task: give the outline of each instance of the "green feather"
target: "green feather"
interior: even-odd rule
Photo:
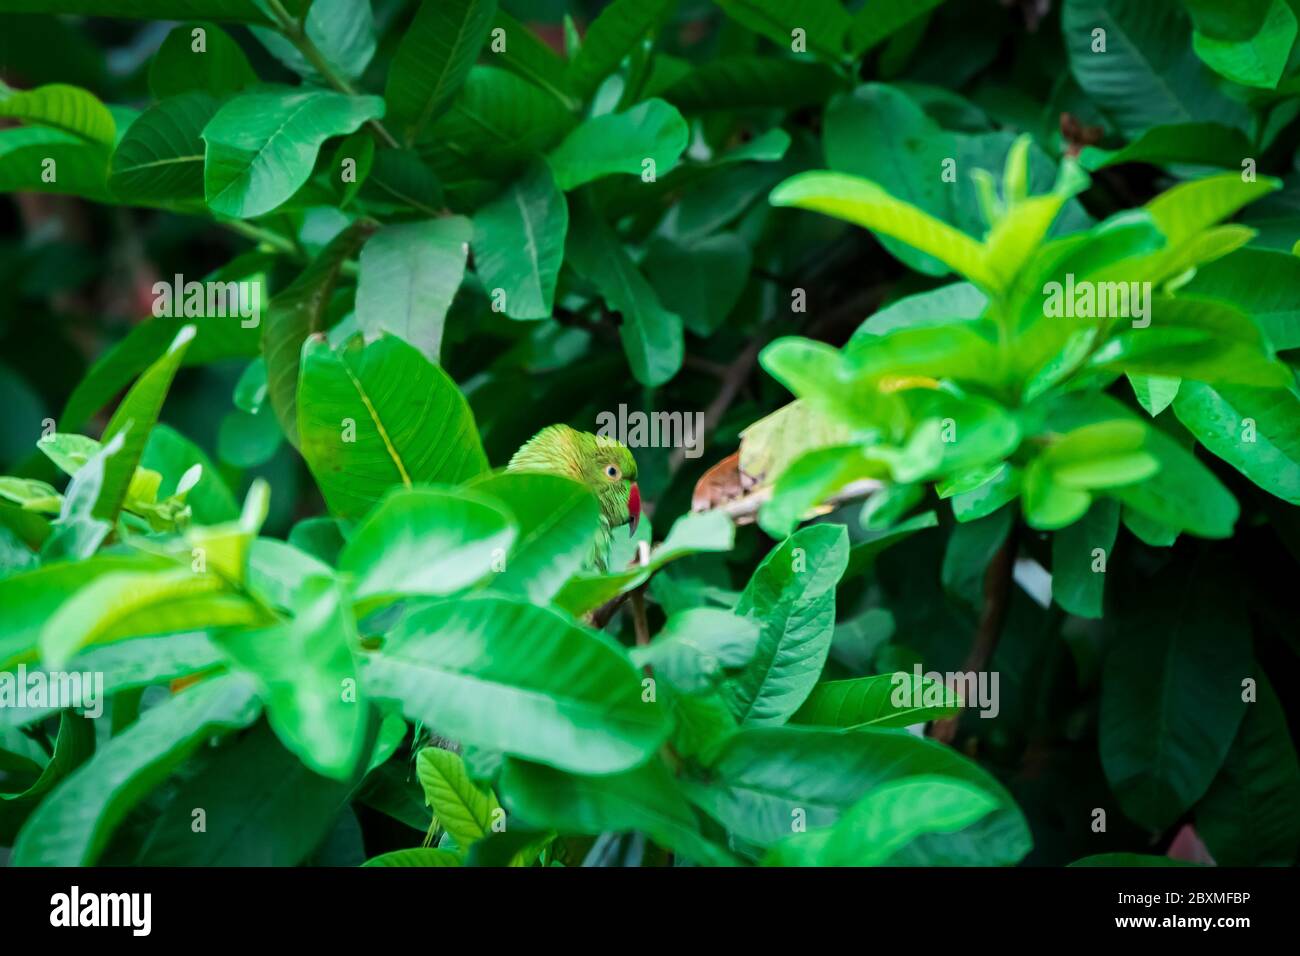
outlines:
[[[630,522],[629,504],[630,488],[637,476],[635,459],[629,449],[617,441],[574,429],[566,425],[551,425],[541,430],[524,444],[510,460],[506,471],[530,471],[557,475],[578,481],[594,494],[599,504],[599,525],[591,553],[584,565],[584,569],[605,572],[608,568],[614,529]],[[611,466],[616,470],[617,478],[608,473]]]

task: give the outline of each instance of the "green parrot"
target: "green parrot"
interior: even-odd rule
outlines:
[[[591,553],[584,563],[584,570],[608,571],[614,529],[626,524],[630,526],[629,535],[634,535],[640,518],[641,504],[635,459],[627,447],[617,441],[559,424],[545,427],[519,448],[506,467],[508,472],[538,472],[562,476],[578,481],[596,496],[599,506],[599,526]]]

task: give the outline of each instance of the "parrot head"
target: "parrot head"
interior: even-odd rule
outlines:
[[[603,523],[610,528],[629,524],[629,535],[634,535],[642,512],[635,458],[626,446],[610,438],[576,430],[566,425],[551,425],[541,430],[520,448],[510,460],[507,470],[543,472],[568,477],[586,486],[597,498]]]

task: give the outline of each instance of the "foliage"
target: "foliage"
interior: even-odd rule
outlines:
[[[1062,0],[1054,5],[836,0],[132,0],[0,0],[0,185],[15,234],[3,242],[0,476],[0,850],[14,864],[712,865],[1153,865],[1187,824],[1219,864],[1294,864],[1300,842],[1295,693],[1300,543],[1300,63],[1297,0],[1222,5],[1190,0]],[[547,423],[584,428],[628,410],[700,418],[705,455],[680,434],[632,443],[653,523],[617,540],[610,572],[582,570],[598,522],[594,498],[565,477],[502,472],[514,449]],[[72,675],[102,690],[99,701],[28,695]]]

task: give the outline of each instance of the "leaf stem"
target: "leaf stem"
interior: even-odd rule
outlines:
[[[289,14],[280,0],[267,0],[268,6],[276,19],[278,28],[326,82],[339,92],[352,96],[360,94],[347,78],[337,72],[306,33],[302,25]],[[402,147],[379,119],[369,120],[368,125],[387,146],[397,149]]]

